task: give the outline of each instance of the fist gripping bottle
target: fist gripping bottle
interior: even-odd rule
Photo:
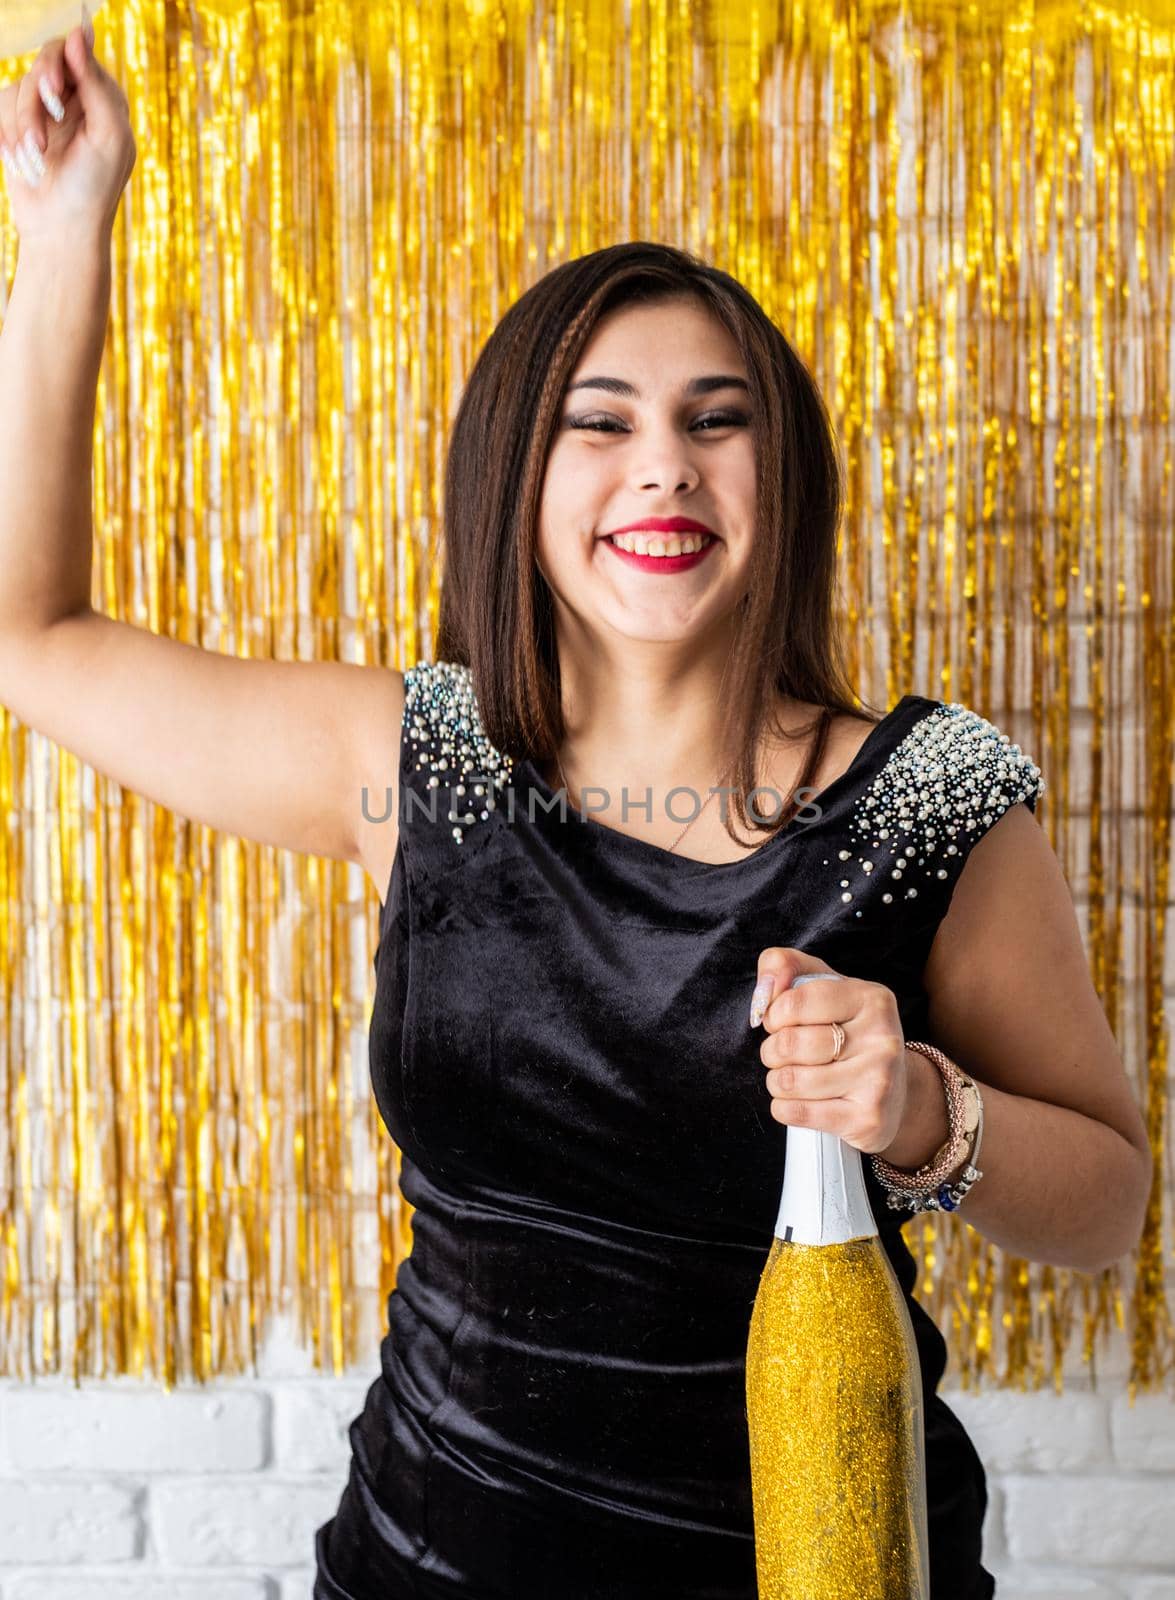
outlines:
[[[758,1594],[764,1600],[929,1600],[922,1385],[914,1334],[904,1297],[881,1242],[865,1188],[861,1152],[835,1135],[803,1127],[787,1127],[785,1171],[775,1235],[759,1284],[750,1324],[745,1368]],[[830,975],[813,973],[796,978],[797,984]]]

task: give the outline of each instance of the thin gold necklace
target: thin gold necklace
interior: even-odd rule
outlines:
[[[717,792],[720,792],[720,786],[716,786],[711,792],[705,803],[682,829],[671,844],[666,848],[670,852],[674,851],[687,831],[697,821]],[[564,790],[570,794],[570,790],[559,753],[556,751],[556,759]]]

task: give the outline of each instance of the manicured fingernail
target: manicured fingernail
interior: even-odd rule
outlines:
[[[750,1026],[755,1027],[760,1024],[771,999],[774,985],[774,977],[770,973],[760,978],[757,982],[753,992],[750,1011]]]
[[[56,93],[47,77],[43,76],[39,80],[38,87],[39,93],[43,103],[51,116],[58,124],[64,119],[65,111],[63,103]]]
[[[40,179],[33,169],[27,155],[22,141],[12,150],[12,156],[19,176],[31,187],[37,187]]]
[[[27,157],[32,168],[38,178],[44,175],[46,168],[42,155],[33,130],[28,129],[22,142],[22,148]]]
[[[11,178],[20,176],[10,150],[6,144],[0,144],[0,159],[7,174]]]

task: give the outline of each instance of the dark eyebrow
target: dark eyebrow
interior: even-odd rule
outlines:
[[[683,392],[686,398],[707,394],[713,391],[728,388],[739,388],[750,394],[749,384],[738,376],[717,374],[695,378],[686,385]],[[640,399],[639,391],[627,382],[613,377],[595,376],[580,379],[569,385],[567,392],[585,388],[596,388],[622,398]]]

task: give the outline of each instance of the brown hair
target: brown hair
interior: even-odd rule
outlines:
[[[755,755],[763,731],[777,725],[778,694],[821,707],[814,743],[797,789],[811,784],[834,712],[879,720],[860,710],[849,685],[834,613],[837,537],[843,501],[839,460],[832,426],[819,389],[788,341],[738,280],[678,248],[637,240],[603,248],[549,270],[507,310],[484,345],[468,378],[452,428],[444,479],[443,571],[436,659],[468,666],[485,736],[503,754],[536,762],[552,761],[564,735],[551,595],[536,562],[541,487],[565,388],[600,317],[622,305],[692,296],[728,329],[740,349],[750,381],[757,466],[757,515],[748,586],[729,660],[723,703],[731,708],[726,749],[735,788],[731,810],[745,827],[771,834],[794,816],[795,802],[766,822],[746,807],[746,795],[756,784]]]

